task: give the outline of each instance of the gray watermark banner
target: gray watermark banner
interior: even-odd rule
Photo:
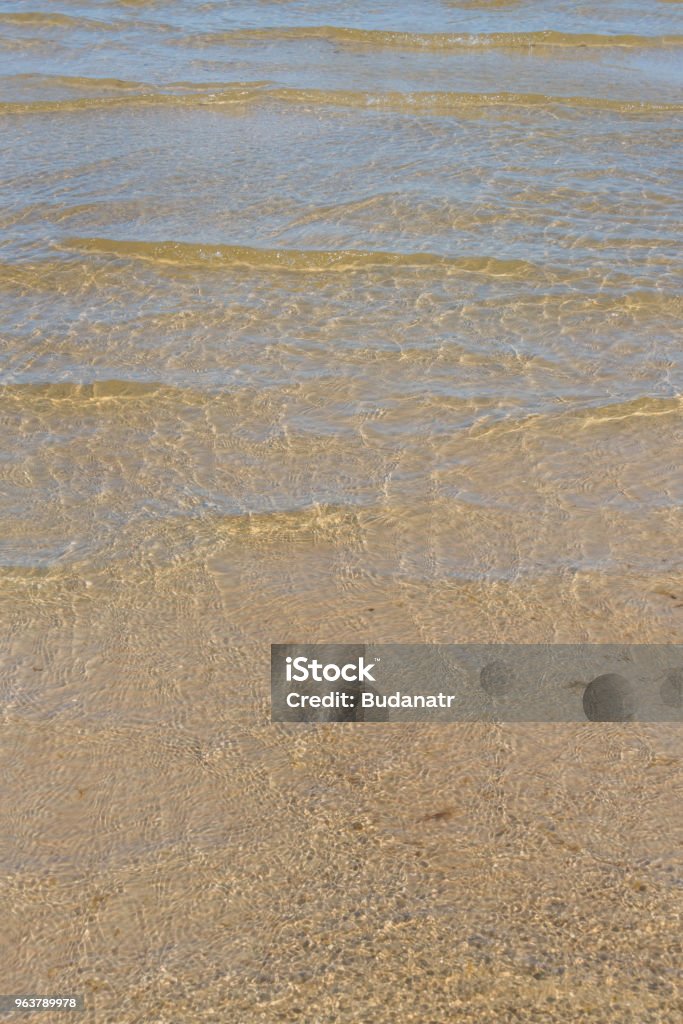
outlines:
[[[550,722],[683,722],[683,645],[611,645],[387,644],[276,644],[271,646],[271,719],[275,722],[459,722],[485,721]]]

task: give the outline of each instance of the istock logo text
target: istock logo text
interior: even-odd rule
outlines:
[[[327,664],[301,656],[294,658],[286,657],[286,682],[304,682],[308,680],[334,682],[342,679],[347,682],[353,682],[376,681],[370,671],[375,667],[375,662],[366,665],[363,656],[356,662],[347,663],[342,666],[333,663]]]

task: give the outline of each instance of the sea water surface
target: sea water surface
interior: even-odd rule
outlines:
[[[3,911],[0,992],[85,995],[92,1022],[356,1022],[545,1021],[672,1022],[681,1019],[681,731],[666,725],[271,726],[267,677],[270,642],[681,642],[683,618],[682,219],[683,7],[674,0],[489,0],[206,2],[199,0],[0,0],[0,886]]]

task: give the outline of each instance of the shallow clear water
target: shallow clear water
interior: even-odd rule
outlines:
[[[0,684],[1,840],[5,922],[0,991],[85,992],[92,1021],[497,1021],[512,1019],[665,1022],[679,1020],[681,735],[669,726],[290,727],[269,725],[267,674],[270,642],[680,642],[683,610],[680,539],[683,522],[681,297],[683,14],[679,2],[441,2],[398,3],[0,2]]]

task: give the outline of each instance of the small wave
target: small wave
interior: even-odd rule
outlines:
[[[652,48],[683,46],[683,35],[676,34],[652,36],[633,34],[572,33],[551,30],[485,33],[421,33],[364,29],[329,25],[315,26],[279,27],[256,29],[240,29],[185,36],[180,43],[200,46],[259,41],[320,40],[336,44],[366,48],[398,48],[436,50],[554,47],[583,48]]]
[[[676,395],[667,397],[642,396],[632,399],[602,404],[575,412],[574,416],[587,426],[596,423],[626,420],[635,417],[651,417],[676,414],[680,414],[683,409],[683,396]]]
[[[158,379],[144,380],[126,377],[109,377],[87,381],[69,380],[29,380],[0,383],[0,396],[7,410],[10,400],[22,406],[46,403],[51,406],[74,405],[80,408],[108,402],[138,404],[159,411],[165,408],[204,409],[209,406],[229,410],[244,409],[255,400],[262,399],[267,388],[249,383],[207,386],[196,383],[175,383]]]
[[[30,101],[0,102],[0,115],[14,114],[75,113],[96,109],[144,106],[173,106],[222,105],[252,103],[258,101],[268,83],[264,82],[234,83],[172,83],[162,86],[154,86],[141,82],[104,78],[91,78],[64,76],[42,76],[39,82],[48,88],[52,86],[82,90],[90,90],[95,95]]]
[[[638,418],[648,419],[666,416],[679,416],[683,410],[683,395],[660,397],[642,395],[634,398],[618,400],[580,407],[561,408],[557,411],[526,414],[521,417],[511,416],[493,423],[475,424],[470,428],[470,437],[492,437],[539,427],[546,430],[557,430],[570,423],[574,423],[581,430],[610,423],[620,423]]]
[[[0,84],[12,87],[18,84],[22,86],[26,84],[47,89],[56,88],[64,88],[78,90],[123,90],[127,91],[149,89],[146,83],[140,81],[116,78],[63,75],[45,75],[33,73],[21,73],[13,75],[0,76]]]
[[[56,243],[58,248],[88,252],[128,259],[142,259],[156,263],[182,267],[239,268],[294,271],[307,273],[358,270],[368,268],[427,268],[478,273],[490,276],[527,277],[538,274],[542,271],[535,263],[520,259],[501,259],[493,257],[450,257],[427,252],[397,253],[384,251],[338,250],[262,249],[247,246],[186,243],[172,241],[152,242],[80,237],[71,237]]]
[[[0,25],[6,25],[29,26],[39,28],[51,28],[84,29],[102,31],[108,31],[117,29],[115,24],[81,16],[72,16],[56,12],[52,13],[39,11],[25,11],[13,13],[0,13]]]
[[[36,383],[17,383],[0,385],[0,391],[6,398],[25,396],[52,401],[82,401],[112,398],[140,398],[169,391],[169,386],[158,382],[146,382],[118,379],[109,379],[87,383],[76,383],[67,381]]]
[[[83,112],[88,110],[138,106],[222,106],[228,109],[232,106],[241,110],[244,104],[270,102],[309,107],[335,106],[421,115],[454,116],[461,112],[486,111],[498,108],[518,108],[552,112],[570,109],[602,110],[619,114],[650,114],[662,112],[683,112],[683,103],[654,102],[587,96],[565,96],[527,93],[411,92],[390,91],[382,92],[285,87],[276,87],[266,82],[248,83],[172,83],[166,86],[135,86],[122,95],[99,95],[66,99],[0,103],[0,115]],[[111,89],[99,80],[93,79],[93,90]],[[116,88],[123,91],[127,85],[119,81]],[[84,87],[82,78],[78,87]]]

